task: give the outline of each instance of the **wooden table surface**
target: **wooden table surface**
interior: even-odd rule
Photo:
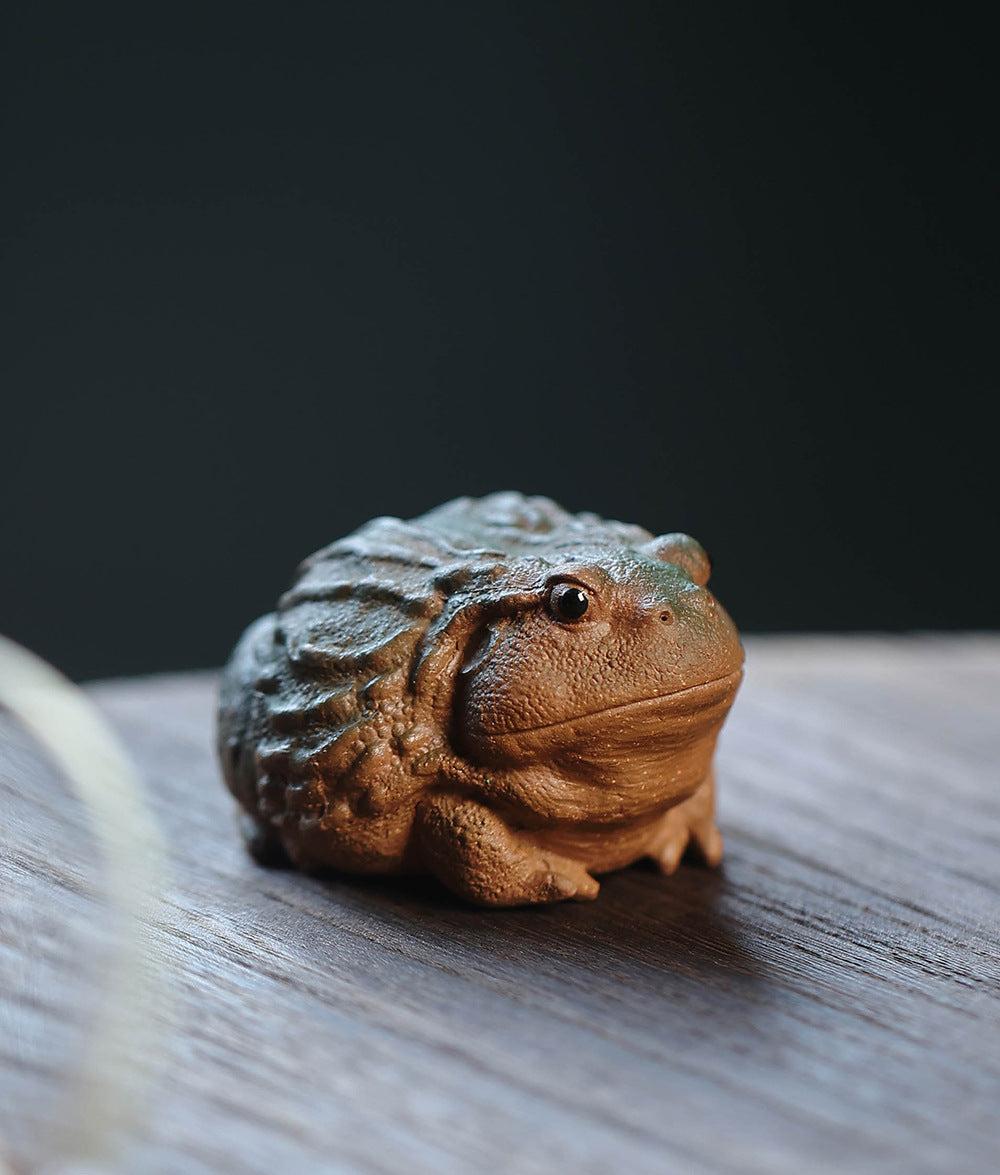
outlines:
[[[243,853],[210,750],[214,677],[201,673],[105,683],[90,688],[140,766],[169,848],[170,878],[150,947],[159,951],[166,992],[151,1100],[127,1165],[128,1172],[312,1173],[317,1172],[996,1172],[1000,1165],[1000,636],[759,639],[748,641],[748,674],[720,746],[721,823],[728,854],[719,872],[687,864],[671,879],[637,866],[605,880],[597,902],[491,913],[463,907],[432,883],[323,881],[254,866]],[[73,1068],[114,936],[101,896],[98,858],[83,815],[43,756],[8,723],[0,745],[0,1133],[13,1160],[29,1169],[52,1132],[65,1073]]]

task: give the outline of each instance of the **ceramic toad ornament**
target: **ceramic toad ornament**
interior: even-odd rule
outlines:
[[[241,638],[223,675],[217,743],[226,782],[246,813],[248,845],[261,862],[288,860],[308,872],[328,868],[372,874],[429,871],[464,898],[488,907],[597,896],[597,875],[649,856],[670,874],[690,844],[712,865],[721,860],[722,842],[714,823],[713,749],[743,673],[738,631],[706,587],[710,564],[701,546],[684,534],[655,537],[641,527],[568,512],[546,499],[503,492],[480,499],[459,498],[409,522],[380,517],[308,558],[274,612],[255,622]]]

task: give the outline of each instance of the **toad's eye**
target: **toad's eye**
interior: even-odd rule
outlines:
[[[581,619],[587,611],[590,603],[588,593],[577,586],[570,584],[557,584],[551,591],[549,597],[549,608],[554,617],[559,620],[572,622]]]

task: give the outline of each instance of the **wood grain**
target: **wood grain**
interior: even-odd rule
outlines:
[[[464,908],[432,883],[370,883],[262,871],[244,856],[210,750],[214,677],[200,674],[106,683],[91,688],[139,764],[170,847],[172,876],[150,946],[160,952],[170,1002],[161,1010],[163,1050],[146,1128],[133,1147],[127,1170],[155,1172],[740,1172],[994,1172],[1000,1165],[1000,636],[760,639],[748,642],[748,676],[721,742],[719,774],[726,861],[720,872],[686,864],[672,879],[638,867],[606,879],[597,903],[495,912]],[[100,898],[100,872],[85,820],[46,761],[8,723],[0,754],[0,887],[0,1129],[17,1161],[34,1162],[58,1112],[57,1092],[78,1050],[114,932]]]

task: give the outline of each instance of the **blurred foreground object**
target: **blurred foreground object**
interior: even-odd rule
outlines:
[[[145,803],[137,773],[107,722],[84,693],[40,658],[0,635],[0,708],[9,710],[37,740],[72,785],[89,818],[90,827],[102,852],[105,897],[116,917],[116,938],[97,1015],[88,1033],[86,1053],[64,1101],[62,1119],[47,1143],[48,1154],[40,1166],[46,1171],[74,1170],[89,1166],[105,1168],[117,1160],[142,1111],[153,1036],[153,1006],[162,970],[151,956],[149,931],[164,882],[164,857],[161,842]],[[7,846],[16,857],[18,845]]]

